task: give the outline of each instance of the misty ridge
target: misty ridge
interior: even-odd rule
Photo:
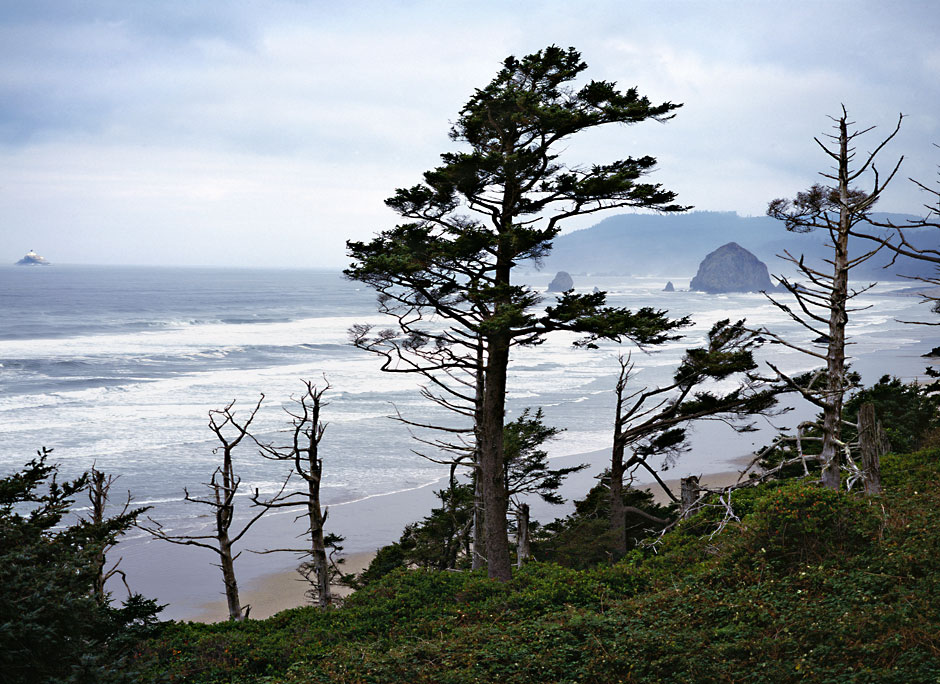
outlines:
[[[574,275],[693,275],[704,257],[725,243],[736,242],[766,264],[771,275],[790,270],[777,256],[786,251],[797,257],[804,255],[808,262],[821,262],[832,250],[826,247],[829,238],[823,230],[800,234],[786,231],[780,222],[768,216],[740,216],[735,212],[694,211],[683,214],[620,214],[611,216],[588,228],[561,235],[554,239],[552,250],[541,265],[545,272],[566,271]],[[930,263],[900,256],[892,263],[893,254],[885,250],[853,269],[853,278],[879,280],[898,280],[902,277],[931,277],[935,267]],[[932,248],[937,238],[928,228],[908,231],[911,243],[920,248]],[[913,220],[911,215],[873,212],[872,217],[879,222],[901,224]],[[856,254],[864,247],[857,238],[851,238],[850,246]],[[687,287],[688,283],[677,283],[676,287]]]

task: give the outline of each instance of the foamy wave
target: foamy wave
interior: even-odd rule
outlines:
[[[168,319],[157,321],[147,321],[142,324],[146,327],[157,328],[179,328],[192,326],[209,325],[220,325],[224,323],[221,319]]]

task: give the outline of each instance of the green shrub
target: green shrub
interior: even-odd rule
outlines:
[[[0,479],[0,680],[12,684],[127,682],[123,668],[127,657],[137,642],[148,635],[160,609],[155,602],[134,594],[119,609],[94,596],[99,553],[130,527],[139,511],[131,511],[94,523],[83,520],[75,522],[67,519],[75,497],[84,492],[89,482],[87,473],[72,481],[59,482],[57,466],[46,462],[50,450],[44,449],[19,472]]]
[[[868,499],[856,493],[836,491],[805,482],[799,482],[775,489],[759,500],[753,513],[743,519],[739,549],[741,553],[777,566],[788,567],[804,563],[812,563],[831,556],[845,557],[866,550],[878,534],[883,521],[881,509]]]

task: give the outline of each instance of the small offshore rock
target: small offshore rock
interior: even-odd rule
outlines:
[[[665,292],[674,292],[675,288],[672,282],[668,280],[663,290]]]
[[[14,263],[17,265],[49,265],[50,262],[38,254],[34,250],[30,250],[23,258]]]

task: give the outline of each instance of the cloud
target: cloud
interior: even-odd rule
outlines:
[[[570,142],[566,156],[581,162],[650,153],[661,161],[653,180],[680,192],[680,201],[708,209],[761,213],[768,200],[810,185],[827,163],[811,139],[827,132],[828,118],[844,102],[862,125],[880,126],[867,140],[891,128],[899,110],[909,115],[890,153],[906,155],[904,174],[932,180],[939,157],[929,143],[940,141],[936,12],[922,3],[852,3],[789,3],[785,8],[749,2],[513,3],[360,2],[337,4],[286,1],[225,3],[41,0],[0,9],[0,213],[6,222],[2,259],[16,255],[35,234],[56,246],[40,249],[61,261],[107,260],[136,263],[281,263],[287,254],[292,265],[341,265],[344,239],[365,237],[395,221],[381,201],[399,186],[412,184],[450,148],[446,130],[471,92],[492,77],[505,54],[530,52],[551,43],[580,47],[592,76],[637,86],[652,99],[685,103],[674,121],[601,131]],[[881,208],[903,211],[924,201],[912,188],[900,183]],[[591,225],[593,217],[568,229]]]

